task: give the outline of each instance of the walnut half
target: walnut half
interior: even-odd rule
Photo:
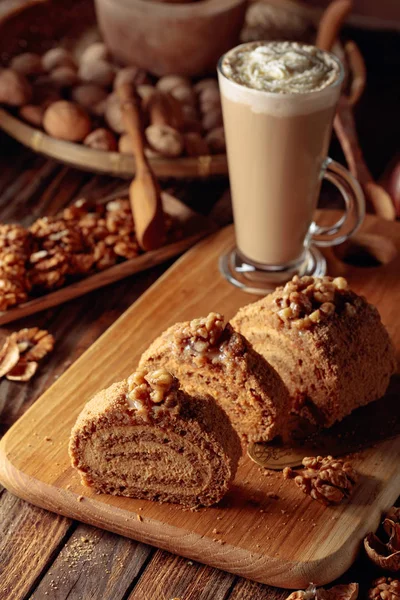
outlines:
[[[331,456],[323,457],[320,456],[316,457],[305,457],[302,462],[304,468],[302,472],[297,472],[288,467],[284,469],[283,473],[284,479],[294,479],[295,483],[303,492],[324,505],[338,504],[350,495],[358,478],[357,474],[349,462],[345,462],[341,460],[335,459]]]

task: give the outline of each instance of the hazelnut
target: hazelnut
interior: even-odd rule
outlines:
[[[195,106],[196,100],[195,95],[191,86],[176,86],[170,93],[170,94],[177,100],[184,105]]]
[[[129,83],[135,86],[146,84],[148,83],[148,77],[146,71],[138,67],[133,66],[129,66],[121,69],[117,72],[114,82],[114,90],[121,85],[125,83]]]
[[[31,100],[32,94],[32,89],[25,76],[10,69],[5,69],[0,72],[0,103],[1,103],[13,106],[20,106],[26,104]]]
[[[191,82],[189,78],[183,76],[177,75],[167,75],[160,78],[155,86],[161,91],[166,92],[171,92],[175,88],[179,86],[191,87]]]
[[[182,154],[184,146],[183,137],[177,130],[167,125],[151,125],[146,128],[145,134],[147,141],[151,149],[156,151],[165,157],[176,157]]]
[[[209,131],[206,137],[206,141],[209,147],[212,154],[218,154],[226,152],[226,146],[224,128],[220,126]]]
[[[43,126],[46,132],[53,137],[73,142],[84,140],[91,130],[91,122],[89,116],[83,108],[71,102],[61,100],[52,104],[46,109],[43,120]]]
[[[79,81],[79,79],[75,68],[70,66],[61,66],[51,71],[50,76],[51,81],[57,86],[61,88],[65,88],[75,86]]]
[[[27,52],[16,56],[11,60],[10,64],[10,68],[18,72],[23,75],[28,76],[37,75],[43,73],[42,58],[38,54]]]
[[[202,126],[204,130],[209,131],[222,125],[223,122],[222,117],[222,112],[220,108],[211,111],[204,115],[202,121]]]
[[[93,84],[82,84],[77,86],[72,90],[71,95],[73,101],[93,113],[98,114],[96,108],[100,103],[106,99],[108,95],[106,91],[103,87]]]
[[[131,138],[129,134],[124,133],[119,139],[118,146],[118,151],[123,154],[132,155],[133,155],[133,151]]]
[[[123,121],[121,108],[119,99],[117,93],[113,91],[108,97],[106,101],[105,112],[105,119],[107,123],[112,130],[117,133],[123,133],[125,129]]]
[[[206,89],[212,88],[213,89],[217,88],[218,90],[218,83],[216,79],[212,78],[205,78],[194,84],[193,89],[194,89],[195,93],[199,94]]]
[[[94,149],[105,151],[117,151],[117,144],[116,139],[114,135],[110,130],[103,128],[99,128],[91,132],[83,141],[84,145],[88,146]]]
[[[80,63],[84,62],[99,61],[108,61],[109,57],[109,53],[106,45],[102,42],[95,42],[88,46],[83,52],[80,58]]]
[[[43,116],[46,109],[42,106],[38,106],[30,104],[20,107],[19,114],[21,118],[30,124],[36,127],[42,127],[43,121]]]
[[[194,132],[184,133],[184,137],[185,153],[189,156],[195,157],[198,156],[204,156],[209,154],[208,146],[206,142],[199,133]]]
[[[115,69],[111,64],[103,60],[97,61],[86,61],[81,63],[78,72],[80,78],[83,82],[96,84],[101,86],[108,87],[113,83],[115,75]]]
[[[64,48],[56,47],[46,52],[42,57],[42,64],[45,71],[51,71],[59,67],[66,66],[76,68],[76,63],[71,52],[70,52]]]

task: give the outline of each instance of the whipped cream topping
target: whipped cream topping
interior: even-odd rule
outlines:
[[[340,66],[331,55],[313,46],[294,42],[255,42],[242,45],[232,50],[225,55],[221,67],[223,74],[229,79],[246,87],[258,90],[282,94],[305,93],[321,90],[329,86],[337,80],[340,74]]]

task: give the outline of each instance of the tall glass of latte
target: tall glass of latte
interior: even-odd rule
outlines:
[[[326,270],[325,259],[316,247],[338,244],[351,235],[360,224],[365,212],[363,195],[360,186],[347,170],[327,157],[333,119],[343,80],[343,67],[336,57],[313,46],[292,42],[250,42],[232,49],[220,59],[218,67],[236,237],[236,248],[221,258],[221,271],[232,283],[248,291],[263,293],[271,287],[290,278],[295,274],[323,275]],[[346,215],[332,227],[319,227],[313,220],[323,177],[336,185],[345,199]]]

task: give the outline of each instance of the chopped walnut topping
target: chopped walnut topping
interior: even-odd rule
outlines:
[[[179,384],[177,379],[165,369],[159,369],[154,371],[138,370],[127,379],[128,387],[127,401],[130,408],[135,410],[135,414],[141,418],[146,422],[163,414],[168,410],[171,414],[179,411]]]
[[[29,290],[29,284],[26,274],[26,263],[31,245],[31,237],[28,231],[18,225],[0,225],[0,310],[5,310],[17,304],[24,302],[27,298]]]
[[[224,360],[228,361],[242,354],[245,349],[243,339],[238,333],[234,331],[230,324],[225,325],[224,318],[221,314],[211,312],[207,317],[195,319],[189,322],[184,322],[174,331],[173,348],[178,353],[184,352],[190,356],[196,365],[200,366],[209,361],[216,363],[220,362]]]
[[[349,497],[358,478],[357,474],[349,462],[345,462],[339,459],[335,459],[331,456],[323,457],[320,456],[316,457],[305,457],[302,462],[305,468],[302,472],[297,472],[288,467],[284,469],[283,473],[284,479],[293,479],[303,492],[319,502],[326,505],[333,504],[338,504],[345,498]]]
[[[400,597],[400,580],[387,577],[381,577],[373,582],[372,586],[368,593],[368,600],[398,600]]]
[[[299,330],[309,329],[314,325],[323,322],[335,314],[343,311],[352,316],[356,313],[356,304],[359,299],[349,288],[347,281],[342,277],[333,278],[328,276],[320,278],[307,276],[301,277],[295,276],[284,287],[280,287],[271,294],[272,310],[276,315],[281,325]]]
[[[44,358],[54,348],[54,337],[45,330],[41,330],[37,327],[25,328],[8,336],[0,352],[0,376],[6,376],[7,379],[15,381],[27,381],[31,379],[35,373],[38,367],[38,362]]]

